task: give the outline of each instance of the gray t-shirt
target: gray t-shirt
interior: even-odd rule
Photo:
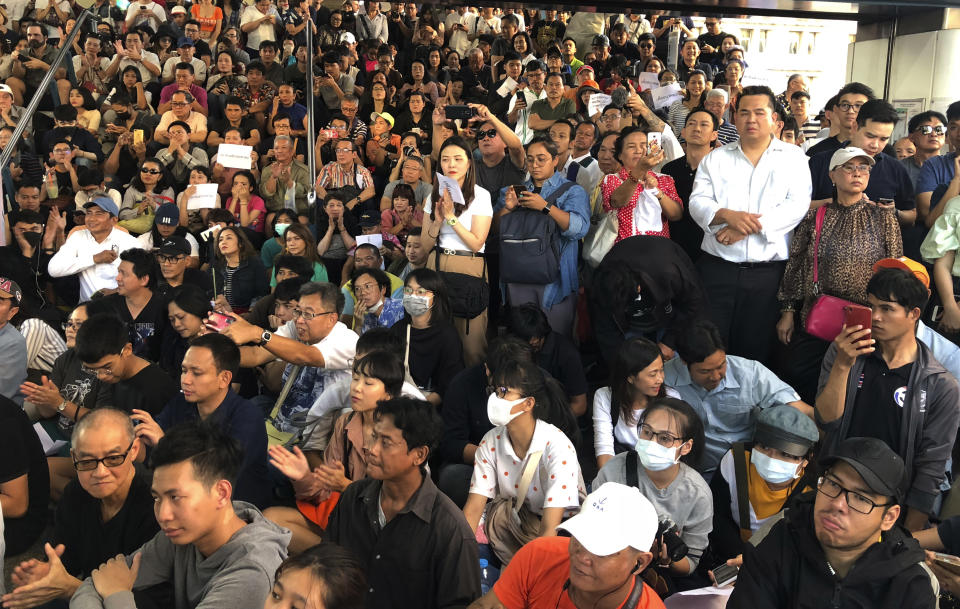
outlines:
[[[321,86],[320,93],[327,108],[333,110],[339,110],[341,103],[340,98],[333,87]],[[352,95],[354,91],[354,79],[347,74],[342,74],[337,80],[338,85],[345,95]]]
[[[417,204],[422,204],[431,193],[432,189],[432,186],[420,179],[414,191]],[[402,180],[395,180],[388,183],[384,190],[383,197],[390,199],[396,186],[402,183]]]
[[[680,469],[676,478],[665,489],[658,489],[648,477],[638,458],[637,465],[638,489],[654,506],[661,521],[667,518],[672,519],[681,530],[681,538],[689,548],[688,558],[691,564],[691,572],[695,569],[708,543],[708,535],[712,531],[713,501],[711,490],[702,476],[694,469],[684,463],[680,463]],[[628,453],[624,452],[617,455],[608,461],[600,471],[591,486],[594,490],[604,483],[610,481],[627,485],[626,468],[626,458]]]

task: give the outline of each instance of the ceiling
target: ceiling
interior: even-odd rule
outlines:
[[[809,1],[805,0],[656,0],[648,2],[618,2],[610,0],[589,0],[585,3],[581,0],[559,0],[559,4],[570,7],[589,6],[611,12],[621,12],[626,6],[642,10],[655,8],[679,11],[686,14],[720,13],[730,15],[785,16],[804,18],[855,20],[862,22],[874,22],[926,11],[958,6],[957,0],[862,0],[855,2],[832,0]]]

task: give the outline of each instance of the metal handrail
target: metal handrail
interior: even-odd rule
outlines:
[[[313,18],[309,11],[307,17],[309,21],[306,29],[306,54],[307,52],[305,99],[307,110],[307,156],[310,184],[307,194],[307,203],[312,209],[317,199],[316,182],[316,172],[315,141],[316,135],[314,111],[314,84],[313,80],[314,68],[314,45]]]
[[[62,45],[35,93],[27,105],[24,113],[18,121],[10,140],[11,144],[6,147],[0,154],[0,167],[7,168],[14,151],[14,148],[18,146],[23,133],[32,119],[44,95],[48,93],[50,85],[54,81],[56,71],[70,52],[73,42],[82,30],[86,21],[91,18],[97,18],[88,10],[84,9],[77,19],[76,25],[67,36],[66,42]]]

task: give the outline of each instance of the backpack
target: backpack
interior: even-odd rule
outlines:
[[[555,282],[560,276],[560,241],[559,228],[554,220],[540,211],[522,208],[518,208],[503,216],[500,222],[500,280],[505,283],[517,283],[545,285]],[[548,203],[555,204],[560,197],[576,184],[572,182],[567,181],[545,198]]]

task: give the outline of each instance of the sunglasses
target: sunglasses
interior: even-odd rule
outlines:
[[[928,125],[924,125],[919,127],[914,131],[924,135],[929,135],[934,134],[939,136],[946,134],[947,128],[941,125],[935,126]]]
[[[490,138],[494,138],[497,134],[496,129],[490,129],[485,131],[483,130],[477,131],[477,140],[479,141],[489,137]]]
[[[140,172],[143,173],[148,174],[157,175],[161,173],[161,171],[156,169],[141,169]]]
[[[640,43],[639,48],[645,48],[650,49],[648,48],[653,48],[654,45],[650,44],[641,44]]]

